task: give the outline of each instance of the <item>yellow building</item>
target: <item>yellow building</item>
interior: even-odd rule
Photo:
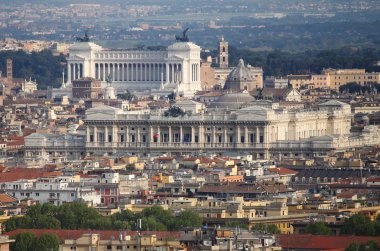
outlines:
[[[289,75],[288,78],[290,84],[295,88],[300,88],[303,86],[307,86],[311,89],[317,88],[328,89],[333,89],[338,91],[340,86],[350,83],[354,82],[361,85],[364,85],[372,83],[380,83],[380,72],[373,72],[371,73],[365,72],[365,69],[324,69],[321,74],[303,75]]]
[[[322,74],[326,76],[329,80],[329,85],[331,89],[339,90],[339,87],[348,83],[350,83],[354,82],[361,85],[364,85],[372,83],[380,83],[380,73],[376,72],[370,73],[365,72],[365,69],[339,69],[341,70],[333,69],[326,69],[322,71]]]
[[[129,251],[146,250],[161,250],[165,251],[174,250],[185,250],[178,241],[168,240],[171,238],[163,239],[158,239],[156,235],[146,235],[131,237],[133,236],[114,236],[114,238],[106,239],[100,237],[103,237],[99,234],[84,234],[77,239],[68,239],[64,240],[64,243],[60,245],[60,251],[70,251],[74,250],[79,251],[86,251],[90,250],[103,251],[108,251],[125,250]]]

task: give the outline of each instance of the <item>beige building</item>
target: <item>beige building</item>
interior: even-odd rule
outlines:
[[[278,157],[283,154],[288,157],[295,156],[312,156],[318,154],[324,154],[337,148],[342,149],[356,147],[366,144],[378,144],[380,135],[378,127],[369,127],[361,134],[350,135],[351,121],[351,109],[349,105],[335,100],[331,100],[321,104],[315,110],[303,109],[289,110],[283,109],[274,103],[269,104],[258,102],[244,104],[244,106],[231,110],[227,107],[219,106],[204,113],[198,113],[176,117],[165,116],[161,111],[152,112],[144,111],[124,111],[115,107],[101,106],[87,110],[85,122],[86,132],[86,151],[88,155],[121,154],[127,152],[134,154],[141,154],[153,152],[164,153],[171,152],[188,153],[204,151],[224,153],[230,151],[248,153],[259,159]],[[239,101],[234,98],[234,102]]]
[[[333,89],[339,92],[339,87],[346,84],[354,82],[358,84],[363,85],[374,83],[380,83],[380,73],[376,72],[369,73],[364,71],[366,69],[324,69],[321,74],[303,75],[288,75],[288,79],[290,84],[295,88],[300,88],[303,86],[307,86],[311,88],[320,88]]]
[[[134,236],[124,235],[120,232],[120,236],[114,236],[114,238],[106,239],[102,238],[101,234],[83,234],[80,238],[76,239],[68,239],[64,240],[64,243],[60,245],[60,251],[70,251],[74,250],[79,251],[107,251],[126,250],[130,251],[147,250],[160,250],[164,251],[175,250],[183,250],[183,248],[178,241],[170,240],[172,238],[163,239],[159,238],[155,235],[148,235]]]
[[[380,83],[380,73],[376,72],[370,73],[365,72],[365,69],[326,69],[321,72],[326,76],[326,77],[329,83],[328,85],[329,85],[331,89],[339,90],[339,87],[348,83],[350,83],[354,82],[361,85],[364,85],[372,83]]]
[[[307,86],[311,84],[312,83],[312,79],[311,75],[288,75],[287,77],[290,85],[294,88],[298,89],[303,86]]]
[[[205,61],[201,62],[200,71],[200,78],[202,90],[212,90],[217,82],[215,76],[215,72],[213,68],[211,67],[212,61],[211,57],[210,57]]]

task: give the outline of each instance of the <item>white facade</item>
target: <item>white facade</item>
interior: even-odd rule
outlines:
[[[201,90],[200,79],[200,47],[190,42],[178,42],[170,46],[164,51],[142,51],[120,50],[109,50],[90,42],[77,43],[70,47],[67,60],[68,66],[68,86],[74,80],[84,77],[90,77],[102,80],[104,83],[109,75],[112,79],[112,84],[118,92],[127,90],[134,91],[142,91],[155,89],[174,90],[186,96],[193,96],[197,90]]]
[[[81,201],[94,205],[100,204],[101,198],[99,194],[97,194],[94,188],[89,186],[77,186],[73,179],[71,180],[63,177],[57,177],[53,178],[41,178],[35,181],[27,180],[22,180],[11,182],[6,182],[0,183],[1,190],[10,195],[20,200],[25,199],[30,199],[38,201],[40,203],[51,203],[58,205],[68,202]]]
[[[297,154],[302,155],[318,153],[323,154],[338,147],[334,142],[321,145],[317,144],[323,137],[336,138],[351,138],[355,137],[362,138],[363,135],[350,135],[351,121],[351,113],[350,106],[341,102],[332,100],[319,105],[317,109],[288,110],[271,108],[255,105],[227,112],[214,111],[207,113],[194,114],[181,117],[165,117],[162,113],[128,112],[116,108],[105,106],[94,108],[87,110],[85,124],[87,133],[86,140],[86,151],[88,155],[119,154],[127,152],[136,154],[154,152],[180,152],[185,153],[205,151],[210,152],[222,152],[235,151],[248,153],[259,159],[274,157],[280,154]],[[379,143],[379,139],[375,138],[371,143]],[[354,147],[359,147],[365,142],[361,141]]]
[[[34,133],[25,137],[24,158],[27,164],[31,165],[35,164],[54,163],[61,163],[65,161],[75,160],[79,159],[84,156],[84,143],[85,139],[83,136],[74,134],[59,135],[51,134]]]

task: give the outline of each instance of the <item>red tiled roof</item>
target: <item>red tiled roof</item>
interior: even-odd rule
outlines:
[[[100,234],[101,239],[106,240],[110,240],[112,236],[116,239],[120,233],[124,233],[124,231],[112,230],[99,230],[83,229],[79,230],[47,229],[18,229],[5,233],[4,234],[12,237],[20,233],[26,232],[30,232],[34,233],[39,238],[42,234],[47,233],[55,234],[59,238],[62,240],[69,239],[76,239],[80,238],[84,234]],[[142,235],[149,234],[155,234],[159,238],[166,238],[170,237],[179,238],[180,236],[180,232],[160,231],[142,231]],[[125,231],[126,235],[134,236],[138,234],[136,231]]]
[[[183,161],[195,161],[199,159],[200,158],[194,157],[187,157],[189,158],[184,158]]]
[[[281,167],[276,167],[278,168],[269,168],[268,170],[271,172],[278,173],[276,174],[283,175],[294,175],[298,173],[298,172],[285,168]]]
[[[380,237],[370,236],[331,236],[309,235],[304,235],[280,235],[280,244],[283,249],[294,249],[317,250],[321,250],[325,251],[330,250],[343,250],[352,243],[367,243],[370,239],[380,244]]]
[[[368,182],[380,182],[380,177],[376,177],[372,178],[368,178],[367,181]]]
[[[7,194],[0,194],[0,203],[8,203],[17,202],[18,200],[11,196]]]
[[[29,180],[30,179],[36,179],[40,177],[51,177],[58,176],[64,174],[61,172],[50,172],[45,169],[37,168],[39,169],[29,168],[9,168],[7,172],[1,173],[0,178],[0,182],[8,182],[15,181],[23,179]]]
[[[159,157],[154,160],[172,160],[175,158],[171,157]]]

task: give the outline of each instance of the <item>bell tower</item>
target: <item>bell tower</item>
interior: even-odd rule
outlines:
[[[6,61],[7,72],[6,73],[7,81],[8,83],[12,83],[13,81],[13,63],[12,59],[8,58]]]
[[[219,43],[219,56],[218,60],[219,64],[219,68],[228,68],[228,42],[224,40],[224,36],[223,35]]]

